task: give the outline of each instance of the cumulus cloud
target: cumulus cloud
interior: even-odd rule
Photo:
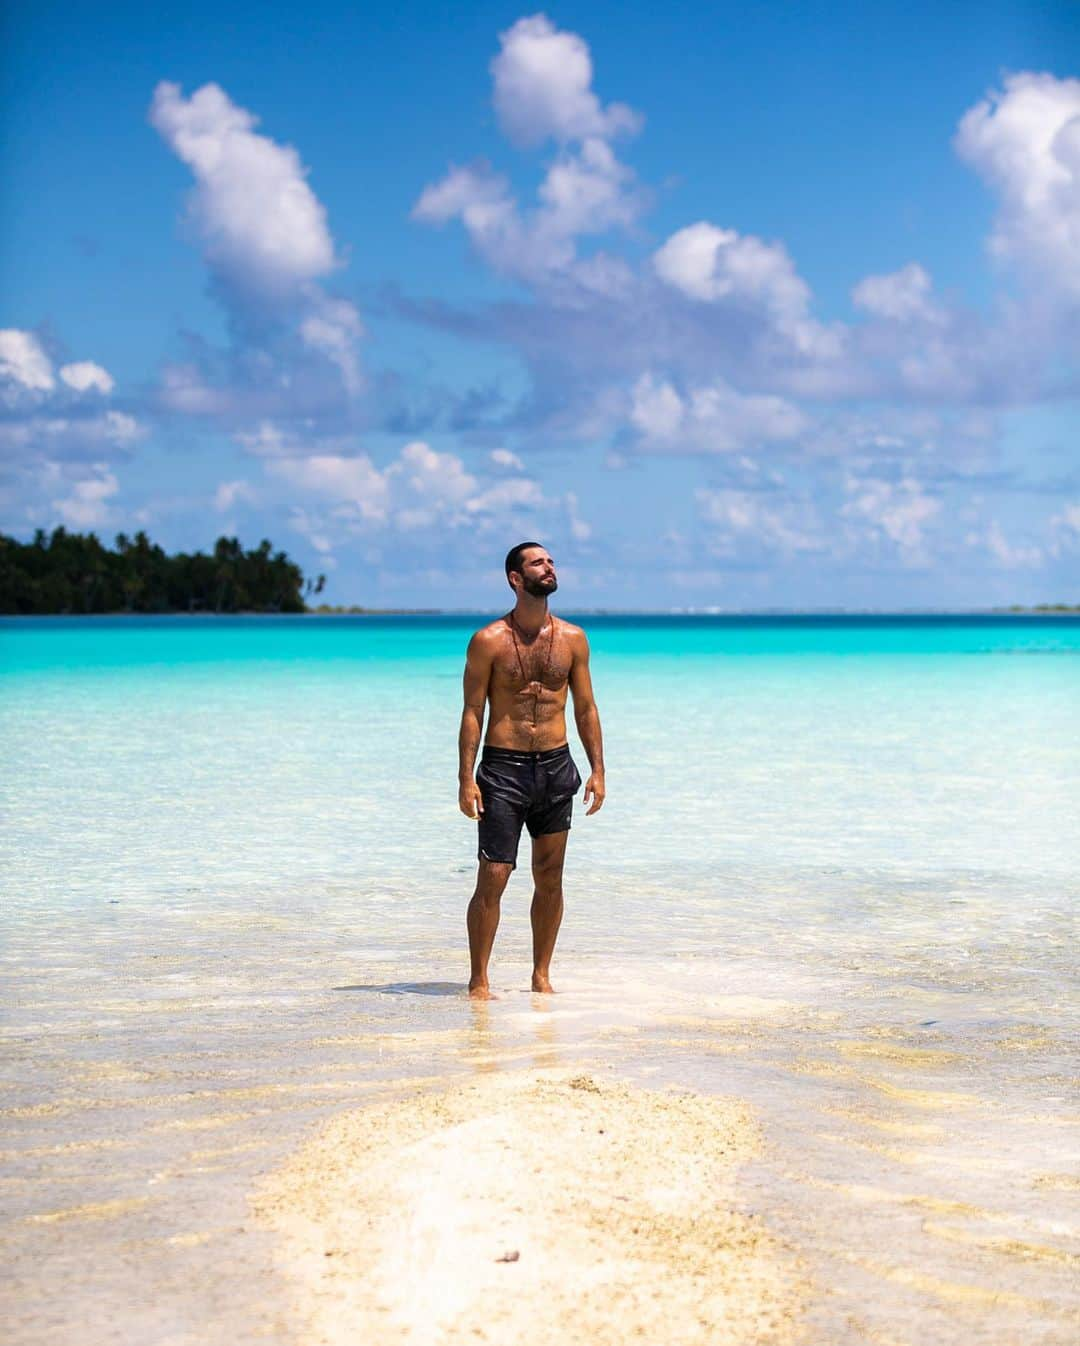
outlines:
[[[364,520],[379,522],[386,520],[390,494],[388,482],[366,454],[348,458],[341,455],[315,454],[298,458],[281,457],[268,460],[266,466],[268,472],[283,479],[301,490],[314,495],[326,497],[338,504],[350,507]]]
[[[9,458],[19,457],[26,463],[37,463],[43,473],[47,462],[96,458],[111,452],[127,452],[146,430],[137,417],[101,403],[114,389],[114,379],[102,366],[88,360],[61,365],[58,376],[51,357],[34,333],[18,329],[0,330],[0,404],[6,412],[0,422],[0,454]]]
[[[335,255],[324,209],[306,182],[307,175],[296,149],[278,144],[255,131],[259,119],[233,102],[219,85],[208,83],[185,99],[179,85],[162,81],[155,90],[150,111],[151,124],[195,176],[196,186],[189,200],[189,215],[202,241],[208,263],[225,283],[260,295],[296,291],[335,268]]]
[[[90,361],[82,361],[63,365],[59,371],[60,379],[69,387],[78,392],[93,390],[108,395],[114,390],[115,382],[111,375],[102,367]]]
[[[7,387],[34,392],[49,392],[55,387],[52,362],[33,333],[15,329],[0,330],[0,378]]]
[[[781,501],[743,490],[700,488],[694,491],[700,514],[707,527],[710,553],[715,556],[751,560],[777,554],[787,556],[824,551],[826,545],[815,510],[809,503],[800,501]]]
[[[677,451],[726,453],[772,441],[789,440],[799,435],[808,425],[807,418],[795,405],[774,395],[742,395],[721,380],[691,389],[683,396],[669,382],[656,380],[651,373],[639,378],[633,389],[629,420],[641,436],[641,444],[647,448]]]
[[[329,295],[320,283],[340,267],[324,207],[307,182],[307,172],[296,150],[256,131],[258,119],[213,82],[185,97],[178,85],[163,81],[155,89],[149,121],[192,173],[196,184],[188,200],[188,222],[210,272],[214,292],[226,306],[239,347],[257,351],[260,359],[230,369],[229,379],[240,386],[218,386],[190,378],[190,368],[166,369],[162,397],[169,409],[205,414],[241,414],[252,395],[252,383],[293,385],[304,356],[318,356],[334,369],[348,397],[355,397],[362,389],[357,344],[363,331],[359,313],[350,301]]]
[[[316,295],[312,305],[312,310],[300,323],[300,334],[303,341],[309,348],[320,351],[339,369],[346,390],[354,395],[360,391],[362,384],[356,345],[364,329],[355,307],[346,301]]]
[[[1073,299],[1080,298],[1080,78],[1059,79],[1048,73],[1022,72],[1006,77],[1002,90],[995,90],[963,116],[954,140],[958,152],[1000,193],[1001,205],[990,240],[991,252]]]
[[[576,539],[587,536],[588,528],[579,517],[575,500],[559,515],[560,501],[547,499],[537,481],[524,475],[505,476],[506,462],[497,477],[486,477],[470,470],[459,455],[438,450],[421,440],[407,442],[390,462],[380,468],[368,454],[347,453],[291,455],[287,453],[265,457],[264,468],[269,477],[289,487],[291,508],[303,516],[303,528],[294,518],[293,523],[311,542],[316,535],[327,544],[324,551],[357,537],[375,539],[427,530],[445,537],[467,531],[477,534],[504,529],[512,518],[525,527],[525,521],[565,516],[567,529]],[[225,492],[224,508],[234,501],[233,483],[225,483],[218,493]]]
[[[51,501],[52,508],[64,524],[74,529],[86,529],[99,528],[108,524],[114,516],[108,501],[117,494],[119,487],[117,479],[106,463],[94,463],[93,468],[94,475],[82,478],[74,483],[69,494]]]
[[[579,259],[577,238],[631,224],[640,212],[642,199],[634,186],[634,175],[601,139],[588,139],[577,150],[564,152],[549,168],[538,190],[538,206],[522,212],[505,179],[485,165],[452,168],[445,178],[425,189],[412,210],[413,219],[438,225],[459,217],[476,249],[497,272],[544,287],[568,283],[583,291],[609,295],[625,288],[631,271],[621,260],[602,255]]]
[[[731,303],[760,309],[769,316],[778,331],[801,351],[825,355],[838,353],[837,335],[809,318],[810,288],[798,273],[784,246],[701,221],[675,232],[653,256],[653,266],[660,279],[689,299],[711,304]]]
[[[491,451],[489,455],[490,459],[496,466],[511,470],[524,471],[524,464],[518,455],[505,448],[500,448]]]
[[[752,236],[742,237],[734,229],[721,229],[703,220],[674,233],[654,255],[653,264],[662,279],[691,298],[711,303],[731,295],[759,298],[780,312],[803,314],[809,299],[809,287],[799,277],[783,245],[766,243]]]
[[[867,276],[854,287],[851,297],[856,306],[876,316],[900,322],[918,320],[938,322],[943,319],[943,312],[932,300],[932,281],[925,268],[912,261],[896,272],[888,274]]]
[[[941,502],[924,491],[921,483],[908,476],[895,483],[882,479],[850,477],[845,484],[849,499],[841,508],[841,515],[868,527],[873,534],[890,541],[907,564],[921,564],[926,560],[925,545],[925,528],[941,509]]]
[[[63,405],[63,398],[51,395],[67,392],[78,395],[92,391],[108,396],[114,390],[115,382],[107,370],[92,361],[80,361],[64,364],[56,372],[52,359],[34,333],[19,329],[0,329],[0,396],[8,407],[54,405]],[[57,372],[62,388],[57,386]]]
[[[145,428],[130,414],[109,410],[102,414],[89,417],[40,414],[18,421],[0,424],[0,449],[43,454],[49,457],[83,458],[89,453],[95,456],[108,449],[127,450],[146,433]]]
[[[501,49],[490,65],[494,86],[494,104],[501,128],[512,142],[525,147],[534,146],[549,138],[562,142],[592,138],[608,139],[620,133],[638,131],[642,118],[625,104],[613,103],[603,108],[592,88],[593,69],[589,47],[578,34],[557,30],[543,14],[522,18],[500,36]]]
[[[997,519],[991,521],[983,534],[968,535],[969,544],[983,546],[1001,568],[1006,569],[1037,568],[1043,564],[1043,552],[1039,547],[1010,542],[1005,535]]]
[[[533,16],[505,31],[491,70],[500,127],[517,146],[556,145],[534,201],[519,200],[508,176],[486,164],[459,165],[423,191],[413,217],[433,224],[459,220],[474,248],[495,273],[523,284],[528,294],[460,311],[438,302],[414,306],[410,315],[469,339],[506,343],[520,356],[531,382],[527,396],[493,429],[604,444],[610,462],[625,462],[628,442],[640,452],[727,452],[747,444],[785,444],[795,454],[811,441],[807,431],[845,408],[873,405],[900,410],[1021,406],[1076,385],[1080,370],[1050,303],[1012,294],[977,310],[937,293],[925,265],[910,259],[885,272],[850,279],[859,322],[830,321],[816,312],[813,291],[782,240],[758,237],[727,221],[697,220],[673,231],[642,264],[611,238],[634,227],[648,201],[644,190],[613,148],[617,131],[637,128],[596,95],[590,49],[578,35],[560,31],[542,16]],[[1043,257],[1046,271],[1079,276],[1073,109],[1080,83],[1025,73],[964,117],[955,141],[960,154],[988,178],[1003,200],[995,235],[999,251]],[[944,442],[929,458],[966,451]],[[920,477],[925,455],[917,450],[911,467]],[[871,461],[857,467],[861,476],[877,476]]]
[[[522,210],[504,177],[484,164],[452,167],[444,178],[424,189],[411,212],[415,220],[440,225],[459,217],[474,247],[498,273],[566,294],[566,288],[610,296],[625,290],[632,275],[623,260],[601,253],[585,259],[578,256],[577,239],[632,225],[645,203],[632,170],[620,161],[609,143],[618,132],[636,130],[640,119],[621,103],[602,107],[591,87],[592,69],[588,46],[577,34],[556,30],[544,15],[522,19],[501,36],[502,49],[492,63],[495,105],[504,133],[519,146],[534,146],[552,137],[560,146],[538,189],[536,206]]]
[[[219,483],[213,498],[213,508],[220,513],[224,513],[232,509],[239,500],[252,504],[258,503],[258,495],[250,483],[241,479]]]
[[[517,507],[537,506],[543,503],[543,494],[537,482],[526,478],[517,478],[496,483],[487,489],[473,495],[465,501],[465,508],[471,514],[503,514]]]

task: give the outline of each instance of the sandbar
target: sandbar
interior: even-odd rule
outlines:
[[[739,1167],[758,1152],[762,1141],[751,1109],[739,1100],[644,1089],[599,1076],[533,1069],[473,1077],[440,1092],[427,1092],[334,1116],[260,1184],[252,1200],[257,1221],[274,1232],[278,1267],[285,1281],[298,1346],[377,1340],[381,1346],[546,1340],[602,1346],[630,1341],[768,1345],[796,1340],[806,1287],[799,1261],[737,1197]]]

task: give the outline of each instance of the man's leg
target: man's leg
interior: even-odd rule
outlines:
[[[532,990],[539,992],[549,992],[553,990],[549,978],[550,963],[563,913],[562,879],[568,830],[534,838],[532,844],[532,870],[534,881],[534,892],[530,912],[533,936],[533,961]]]
[[[471,964],[469,991],[471,997],[479,999],[491,998],[488,983],[488,964],[500,918],[500,900],[513,868],[509,863],[496,862],[480,858],[476,887],[468,908],[467,919]]]

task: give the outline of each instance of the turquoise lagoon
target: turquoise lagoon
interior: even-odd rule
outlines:
[[[597,816],[576,816],[568,850],[565,918],[547,1000],[528,994],[528,865],[511,878],[492,970],[498,1001],[482,1009],[465,998],[464,912],[475,868],[475,829],[456,809],[456,741],[464,644],[484,616],[0,619],[5,1115],[15,1258],[28,1296],[52,1294],[45,1341],[84,1340],[124,1319],[132,1342],[204,1334],[214,1266],[248,1264],[252,1293],[274,1296],[267,1252],[235,1235],[248,1186],[326,1112],[472,1071],[567,1064],[664,1085],[743,1095],[759,1109],[766,1153],[744,1173],[744,1197],[806,1259],[816,1290],[807,1326],[814,1342],[1072,1342],[1079,1312],[1077,896],[1080,891],[1080,620],[1075,618],[568,616],[586,626],[605,738],[609,799]],[[110,1210],[94,1223],[93,1253],[64,1245],[80,1298],[67,1303],[44,1271],[71,1210]],[[135,1248],[159,1293],[135,1297],[122,1269],[101,1273],[100,1250]],[[204,1160],[206,1134],[228,1138],[229,1163]]]

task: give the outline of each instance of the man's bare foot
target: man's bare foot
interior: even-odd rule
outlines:
[[[547,975],[534,971],[532,975],[532,988],[533,992],[542,993],[554,993],[554,989]]]
[[[476,1000],[488,1000],[496,998],[491,992],[487,982],[481,983],[470,983],[468,993],[470,998]]]

